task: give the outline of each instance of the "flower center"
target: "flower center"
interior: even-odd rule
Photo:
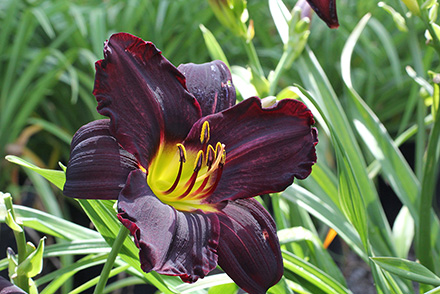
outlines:
[[[202,126],[200,136],[201,150],[187,150],[184,145],[180,143],[170,146],[164,146],[152,162],[150,166],[149,173],[147,179],[148,184],[157,197],[163,202],[173,206],[177,209],[182,210],[189,211],[197,209],[210,210],[207,204],[202,204],[202,201],[211,194],[216,188],[220,180],[226,156],[225,146],[218,141],[215,146],[209,144],[210,136],[209,122],[205,121]]]

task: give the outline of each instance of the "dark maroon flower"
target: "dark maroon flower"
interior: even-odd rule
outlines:
[[[339,27],[338,19],[337,15],[336,6],[336,0],[307,0],[307,1],[312,8],[321,19],[324,20],[327,25],[331,28],[335,28]]]
[[[140,251],[141,268],[147,272],[153,270],[165,275],[177,275],[187,282],[193,282],[205,276],[218,265],[242,288],[251,293],[262,293],[278,282],[284,272],[274,221],[269,214],[252,196],[282,191],[292,183],[294,177],[302,179],[308,176],[316,159],[315,150],[317,134],[311,112],[299,100],[285,99],[270,108],[263,108],[259,98],[253,97],[235,105],[235,91],[229,70],[224,63],[217,61],[200,65],[190,64],[182,65],[177,69],[150,43],[128,34],[114,34],[104,46],[104,59],[97,62],[94,94],[98,102],[98,112],[111,118],[92,122],[80,128],[73,138],[64,191],[67,196],[90,199],[118,199],[119,220],[130,230]]]

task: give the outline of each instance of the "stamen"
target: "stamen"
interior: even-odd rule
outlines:
[[[200,138],[200,140],[202,144],[206,144],[209,141],[210,137],[210,130],[209,123],[208,121],[204,121],[204,124],[203,122]]]
[[[197,197],[197,195],[201,193],[205,188],[209,180],[209,177],[206,177],[203,182],[197,190],[193,193],[192,194]]]
[[[196,162],[194,170],[194,172],[191,177],[189,181],[186,184],[187,188],[185,192],[181,195],[177,198],[179,199],[182,199],[188,195],[190,193],[194,186],[197,181],[197,176],[202,166],[203,162],[203,152],[204,151],[200,150],[197,155]]]
[[[217,169],[216,168],[217,172],[215,182],[203,193],[201,193],[195,197],[193,198],[196,199],[202,199],[209,195],[216,189],[221,178],[224,164],[223,160],[219,165]],[[221,157],[223,156],[218,156]]]
[[[216,169],[216,168],[222,160],[224,161],[226,155],[225,154],[225,145],[218,142],[216,146],[216,159],[212,166],[208,171],[198,178],[197,177],[197,181],[200,181],[211,175]]]
[[[179,160],[180,164],[178,173],[176,178],[172,186],[167,190],[162,193],[164,194],[169,194],[175,190],[180,180],[183,168],[183,163],[187,162],[186,161],[186,152],[185,148],[182,144],[178,143],[177,146],[179,150],[179,154],[180,158]]]

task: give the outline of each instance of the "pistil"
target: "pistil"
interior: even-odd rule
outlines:
[[[183,168],[183,165],[186,161],[186,152],[185,147],[181,144],[177,144],[177,146],[179,150],[179,155],[180,157],[179,162],[180,160],[179,170],[176,178],[173,184],[167,191],[163,192],[165,194],[169,194],[175,190],[180,180]]]

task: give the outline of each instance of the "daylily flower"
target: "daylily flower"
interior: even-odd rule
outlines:
[[[73,197],[91,199],[118,199],[118,219],[129,229],[140,252],[141,268],[146,272],[153,270],[161,274],[180,276],[184,282],[193,282],[205,276],[218,265],[242,288],[251,293],[262,293],[278,282],[283,273],[283,265],[274,221],[268,212],[252,196],[282,191],[291,184],[294,178],[302,179],[308,176],[316,159],[315,150],[317,134],[311,112],[299,100],[285,99],[269,108],[263,108],[259,98],[253,97],[235,105],[235,91],[228,68],[220,60],[200,65],[192,64],[181,65],[177,70],[153,44],[128,34],[120,33],[112,36],[104,47],[104,59],[97,62],[94,93],[98,102],[98,113],[111,118],[92,122],[80,128],[72,140],[70,160],[67,169],[64,194]]]
[[[331,28],[338,28],[339,26],[336,8],[336,0],[307,0],[307,1],[312,8],[321,19]]]

